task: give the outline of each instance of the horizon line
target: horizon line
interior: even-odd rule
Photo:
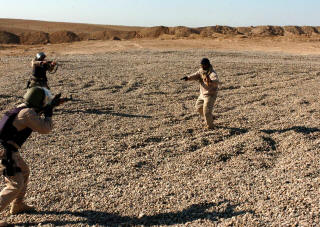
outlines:
[[[208,27],[219,26],[238,27],[250,27],[269,26],[280,26],[278,27],[292,26],[305,27],[303,26],[310,27],[320,27],[320,25],[301,25],[293,24],[281,25],[269,24],[249,25],[233,26],[225,24],[206,25],[200,26],[196,26],[178,25],[172,26],[162,25],[144,26],[138,25],[134,25],[106,24],[98,24],[86,22],[77,22],[63,21],[59,21],[43,20],[37,19],[17,18],[0,18],[0,20],[16,20],[35,21],[39,22],[56,23],[75,24],[91,25],[102,26],[113,26],[132,27],[139,27],[143,28],[160,27],[160,26],[167,27],[182,27],[197,28]]]

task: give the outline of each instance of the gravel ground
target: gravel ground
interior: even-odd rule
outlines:
[[[8,210],[3,211],[2,218],[19,226],[178,226],[320,226],[320,137],[319,89],[320,85],[320,56],[301,56],[259,53],[255,52],[217,52],[205,50],[164,51],[144,49],[91,55],[74,55],[58,56],[58,59],[69,60],[56,74],[48,76],[52,92],[73,96],[74,100],[57,109],[54,116],[55,128],[51,135],[33,134],[22,150],[22,155],[29,164],[31,171],[27,202],[37,207],[37,213],[8,216]],[[204,130],[204,124],[195,112],[194,105],[199,92],[197,83],[180,81],[181,77],[197,70],[201,57],[210,58],[223,83],[214,110],[216,128],[211,131]],[[0,107],[1,113],[21,102],[30,70],[30,57],[0,57]]]

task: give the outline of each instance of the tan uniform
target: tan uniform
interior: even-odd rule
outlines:
[[[19,152],[12,152],[12,158],[18,168],[19,166],[22,172],[16,172],[14,176],[5,176],[6,183],[6,187],[0,192],[0,212],[3,210],[12,202],[12,209],[16,206],[22,205],[25,196],[30,172],[29,168],[26,162],[21,157]],[[15,118],[12,124],[19,131],[29,127],[31,129],[42,134],[46,134],[50,132],[53,126],[51,118],[43,118],[38,115],[33,108],[23,108],[18,114]],[[6,142],[14,146],[18,149],[21,149],[18,145],[12,141],[8,141]],[[0,154],[2,157],[5,151],[1,147]],[[23,104],[18,107],[24,106]]]
[[[200,85],[200,94],[197,100],[196,104],[196,108],[200,115],[205,118],[206,123],[208,127],[209,128],[213,128],[213,118],[212,113],[213,107],[217,97],[219,81],[217,73],[214,70],[212,66],[210,66],[209,70],[204,70],[201,68],[195,73],[189,76],[188,75],[188,80],[194,80],[199,81]]]

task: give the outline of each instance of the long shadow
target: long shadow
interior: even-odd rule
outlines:
[[[273,139],[270,137],[268,137],[262,136],[262,139],[267,143],[270,148],[274,151],[277,149],[277,144],[274,139]]]
[[[140,118],[151,119],[152,117],[153,116],[143,115],[139,115],[129,114],[123,113],[113,112],[108,109],[92,109],[78,110],[80,109],[75,110],[59,109],[58,109],[54,111],[57,111],[55,112],[72,113],[70,114],[77,113],[93,114],[100,115],[109,115],[122,117],[133,118]]]
[[[147,215],[140,218],[136,217],[124,216],[102,212],[97,211],[87,210],[79,212],[63,211],[45,211],[35,212],[35,214],[48,215],[55,215],[60,216],[57,221],[53,220],[50,220],[42,222],[41,225],[52,224],[56,226],[69,225],[85,224],[89,225],[112,226],[126,226],[141,225],[145,226],[162,225],[168,225],[183,224],[201,219],[205,219],[211,221],[211,222],[218,221],[219,218],[230,218],[248,213],[255,213],[250,210],[238,211],[234,211],[238,205],[233,205],[229,203],[230,202],[226,200],[218,203],[203,203],[192,205],[181,211],[175,212],[163,213],[155,215]],[[226,202],[226,207],[224,211],[216,211],[210,212],[205,210],[224,204]],[[86,220],[71,221],[67,220],[62,220],[65,215],[70,215],[82,218]],[[28,223],[16,223],[16,225],[31,226],[38,225],[39,223],[32,222]]]
[[[241,128],[229,127],[218,125],[214,127],[217,128],[218,128],[230,130],[230,136],[243,134],[248,132],[249,130],[245,128]]]
[[[5,95],[1,95],[0,93],[0,98],[10,98],[12,96]]]
[[[318,128],[313,127],[297,126],[293,126],[293,127],[285,129],[270,129],[262,130],[260,131],[269,134],[280,133],[284,133],[292,130],[298,133],[306,134],[310,134],[316,132],[320,132],[320,129]]]
[[[22,97],[15,95],[10,95],[0,94],[0,98],[22,98]]]

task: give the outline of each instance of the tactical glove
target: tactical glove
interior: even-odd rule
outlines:
[[[56,95],[55,95],[53,99],[54,100],[52,100],[50,105],[53,107],[59,106],[61,103],[61,99],[60,101],[61,95],[61,93],[60,93]]]
[[[47,117],[52,117],[53,113],[53,108],[55,108],[55,107],[60,105],[61,103],[60,99],[61,95],[61,93],[60,93],[56,95],[55,96],[49,105],[48,105],[44,108],[43,112],[46,118]]]
[[[52,117],[53,113],[53,106],[49,105],[45,107],[43,111],[45,117]]]

